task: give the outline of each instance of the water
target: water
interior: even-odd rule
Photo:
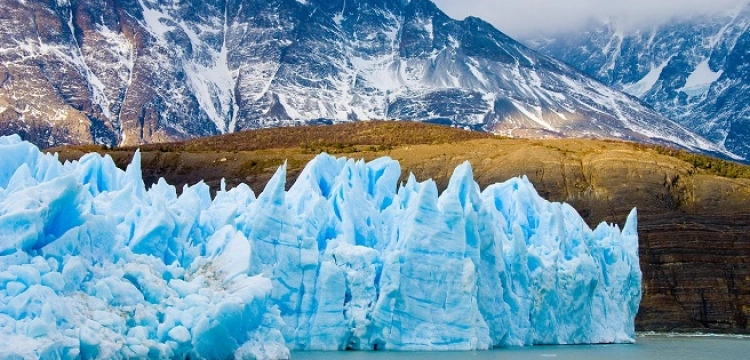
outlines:
[[[651,335],[647,336],[638,336],[636,344],[617,345],[540,346],[516,348],[506,348],[480,352],[434,352],[430,353],[388,352],[292,352],[292,360],[408,360],[439,360],[460,359],[483,360],[507,359],[574,360],[605,359],[611,360],[628,359],[648,360],[653,359],[675,360],[702,359],[744,360],[750,359],[750,338],[744,337],[720,336],[680,336]]]

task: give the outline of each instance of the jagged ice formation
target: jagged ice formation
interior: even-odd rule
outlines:
[[[285,358],[291,350],[469,350],[514,345],[633,342],[634,320],[641,296],[636,213],[632,211],[623,230],[603,223],[592,231],[569,205],[544,201],[526,178],[515,178],[480,191],[467,162],[456,169],[446,190],[440,196],[434,181],[418,182],[412,175],[405,184],[398,185],[401,169],[396,161],[384,157],[367,163],[321,155],[310,162],[292,187],[285,192],[286,168],[281,167],[258,198],[246,184],[212,196],[204,183],[184,188],[181,195],[163,180],[147,190],[142,181],[138,153],[126,171],[118,170],[110,157],[90,153],[76,162],[61,164],[54,155],[42,154],[36,147],[13,136],[0,138],[0,338],[0,357],[69,358]]]

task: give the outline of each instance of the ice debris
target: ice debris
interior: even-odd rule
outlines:
[[[291,350],[471,350],[513,345],[633,342],[634,319],[642,295],[635,210],[622,230],[604,223],[592,231],[570,205],[547,202],[539,196],[526,178],[515,178],[480,191],[467,162],[456,169],[446,190],[440,196],[434,181],[417,182],[413,176],[399,186],[399,163],[386,157],[369,162],[339,159],[324,154],[313,158],[290,189],[285,191],[286,168],[282,165],[258,198],[247,185],[219,191],[213,198],[204,182],[184,188],[180,197],[163,179],[147,190],[142,180],[139,153],[125,172],[117,168],[110,157],[91,154],[64,164],[16,136],[0,137],[0,339],[0,358],[260,358],[287,358]]]

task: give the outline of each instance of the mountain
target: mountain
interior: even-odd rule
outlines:
[[[574,65],[587,74],[613,87],[638,97],[666,116],[695,131],[721,146],[746,158],[750,155],[750,105],[750,46],[750,2],[740,7],[723,12],[675,19],[662,24],[636,27],[624,26],[616,20],[592,21],[581,31],[536,37],[525,42],[531,47]]]
[[[665,144],[731,156],[727,152],[659,114],[632,97],[613,90],[558,61],[532,51],[481,20],[472,17],[459,21],[450,18],[428,0],[273,0],[185,1],[127,0],[27,1],[7,3],[0,19],[0,126],[5,134],[16,132],[42,147],[68,143],[129,144],[160,142],[272,126],[374,119],[416,120],[473,128],[512,136],[615,138]]]

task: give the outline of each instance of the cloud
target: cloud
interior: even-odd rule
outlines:
[[[635,26],[647,23],[659,23],[674,17],[682,17],[691,15],[736,9],[749,0],[522,0],[432,0],[450,16],[460,19],[470,15],[484,19],[510,35],[518,37],[530,36],[535,34],[574,30],[592,18],[607,18],[614,17],[625,26]]]

